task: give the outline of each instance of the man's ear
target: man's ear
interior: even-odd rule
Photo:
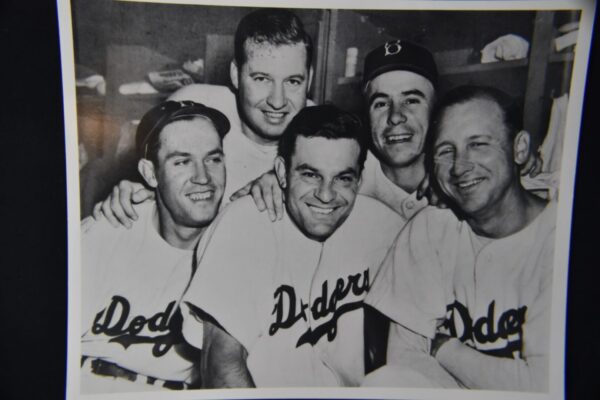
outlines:
[[[154,165],[150,160],[143,158],[138,161],[138,170],[148,185],[153,188],[157,188],[158,184],[155,174],[155,170]]]
[[[530,156],[530,148],[531,140],[530,135],[527,131],[521,130],[515,137],[513,144],[514,148],[514,160],[516,164],[520,166],[526,163]]]
[[[279,184],[282,189],[286,189],[287,185],[286,168],[284,159],[280,156],[275,157],[274,165],[275,173]]]
[[[238,73],[239,73],[237,64],[236,64],[235,60],[232,60],[230,64],[230,79],[232,83],[236,90],[239,88],[239,78]]]

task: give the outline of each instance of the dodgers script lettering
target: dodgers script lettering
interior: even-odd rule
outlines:
[[[128,348],[131,344],[146,343],[153,343],[152,353],[155,357],[159,357],[167,353],[173,344],[173,340],[170,333],[169,324],[169,318],[175,306],[175,301],[170,302],[163,312],[159,312],[149,318],[140,315],[132,318],[128,324],[126,323],[130,318],[130,304],[128,300],[122,296],[114,295],[108,307],[102,310],[96,315],[91,331],[96,335],[103,334],[114,337],[109,341],[121,344],[124,348]],[[146,326],[150,332],[166,332],[166,334],[153,337],[138,335]]]
[[[339,304],[350,295],[359,297],[366,293],[370,286],[368,268],[362,273],[350,275],[346,278],[338,278],[333,289],[329,292],[329,281],[323,281],[320,293],[312,302],[305,302],[301,297],[298,301],[294,287],[287,285],[280,285],[274,293],[275,305],[272,313],[276,320],[269,326],[269,335],[274,336],[279,329],[288,329],[301,319],[308,323],[307,311],[310,307],[311,318],[315,321],[330,316],[329,320],[313,328],[309,327],[299,338],[296,347],[308,343],[312,345],[316,344],[322,336],[327,335],[328,341],[333,341],[337,334],[337,320],[345,313],[363,307],[362,299],[346,302],[340,306]]]
[[[496,321],[495,314],[495,300],[488,305],[487,315],[481,317],[474,321],[471,316],[467,307],[456,300],[455,302],[447,306],[448,317],[444,323],[444,327],[448,330],[450,335],[457,338],[461,341],[467,343],[477,343],[484,344],[489,343],[504,342],[506,339],[506,344],[499,348],[490,350],[481,350],[485,353],[501,357],[513,358],[521,351],[522,347],[523,326],[525,322],[527,307],[523,306],[517,309],[509,309],[503,312]],[[462,333],[460,330],[460,326],[457,322],[462,323]]]

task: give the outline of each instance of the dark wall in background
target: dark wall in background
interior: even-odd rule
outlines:
[[[240,19],[256,8],[210,6],[202,7],[185,5],[151,4],[124,2],[72,0],[75,35],[80,37],[76,44],[76,63],[90,67],[102,74],[107,74],[106,50],[109,45],[127,45],[152,46],[153,50],[180,63],[204,57],[207,45],[206,34],[233,35]],[[297,14],[302,20],[308,33],[313,37],[317,37],[320,12],[312,10],[298,10]]]

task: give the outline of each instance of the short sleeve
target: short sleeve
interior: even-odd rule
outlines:
[[[445,316],[448,299],[451,272],[442,264],[442,259],[447,256],[443,249],[451,248],[445,240],[454,241],[457,236],[457,225],[452,223],[447,210],[437,210],[427,208],[415,216],[400,233],[386,257],[367,297],[366,302],[401,325],[424,336],[432,338],[435,334],[438,320]]]
[[[251,348],[260,334],[260,324],[257,312],[257,294],[261,292],[258,286],[261,280],[268,245],[273,243],[270,229],[261,229],[264,225],[262,219],[251,200],[244,198],[228,206],[204,235],[199,244],[196,255],[198,266],[191,283],[182,300],[182,309],[188,309],[184,313],[183,335],[191,342],[201,340],[202,321],[207,319],[220,326],[247,349]],[[197,347],[199,343],[190,343]]]

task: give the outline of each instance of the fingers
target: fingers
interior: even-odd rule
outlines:
[[[521,176],[526,176],[530,174],[530,173],[533,169],[535,165],[535,158],[531,156],[523,166],[520,172]]]
[[[282,219],[284,214],[283,203],[284,196],[274,173],[271,171],[264,174],[253,183],[252,194],[256,204],[260,211],[266,209],[270,219],[273,222]]]
[[[428,200],[429,204],[434,206],[438,208],[444,209],[448,208],[447,204],[443,201],[441,197],[433,190],[430,190],[430,195],[429,193]]]
[[[532,177],[534,177],[541,173],[542,172],[543,164],[543,160],[541,156],[542,155],[538,153],[538,157],[536,157],[536,161],[529,175]]]
[[[264,174],[237,191],[230,197],[232,201],[246,195],[251,195],[256,206],[260,212],[267,211],[269,217],[272,222],[282,219],[284,214],[284,193],[280,187],[274,172],[271,171]]]
[[[103,207],[104,214],[108,218],[108,214],[112,213],[114,217],[119,223],[127,228],[131,228],[131,220],[126,214],[120,202],[120,190],[118,185],[113,188],[113,192],[110,197],[109,206],[109,210]]]
[[[270,219],[273,223],[277,218],[277,217],[274,204],[272,187],[267,187],[266,190],[262,191],[263,202],[265,206]]]
[[[116,228],[120,226],[119,221],[115,218],[110,209],[110,196],[103,201],[96,204],[94,212],[94,218],[98,220],[103,217],[114,227]]]
[[[262,212],[266,210],[267,208],[265,203],[264,200],[261,186],[257,184],[253,184],[250,191],[250,194],[252,197],[258,210]]]
[[[430,184],[429,175],[426,175],[419,185],[417,189],[417,193],[416,194],[417,200],[421,200],[422,198],[426,198],[430,206],[431,205],[440,208],[447,208],[447,206]]]
[[[132,190],[133,186],[131,182],[125,181],[121,181],[118,186],[119,187],[118,194],[118,202],[128,220],[130,219],[137,220],[138,216],[136,212],[133,207],[132,200]]]
[[[148,200],[151,200],[155,198],[155,192],[147,189],[146,189],[142,184],[140,189],[135,191],[132,195],[131,200],[133,204],[137,204],[142,203]]]
[[[538,175],[542,171],[543,165],[543,160],[539,151],[534,154],[531,154],[529,158],[521,170],[521,176],[525,176],[529,175],[530,177],[534,177]]]
[[[284,214],[284,200],[285,202],[284,194],[282,190],[278,184],[273,185],[273,202],[275,210],[276,218],[277,220],[281,220],[283,218]]]
[[[94,205],[92,213],[93,218],[98,221],[99,220],[103,217],[103,213],[102,209],[103,205],[103,201],[100,201]]]
[[[244,196],[249,195],[253,186],[254,182],[255,181],[252,181],[245,185],[245,186],[238,190],[230,196],[230,201],[233,201]]]
[[[275,183],[262,190],[262,197],[270,219],[273,222],[277,220],[282,220],[284,212],[283,206],[284,202],[284,197],[283,192],[277,183]]]

